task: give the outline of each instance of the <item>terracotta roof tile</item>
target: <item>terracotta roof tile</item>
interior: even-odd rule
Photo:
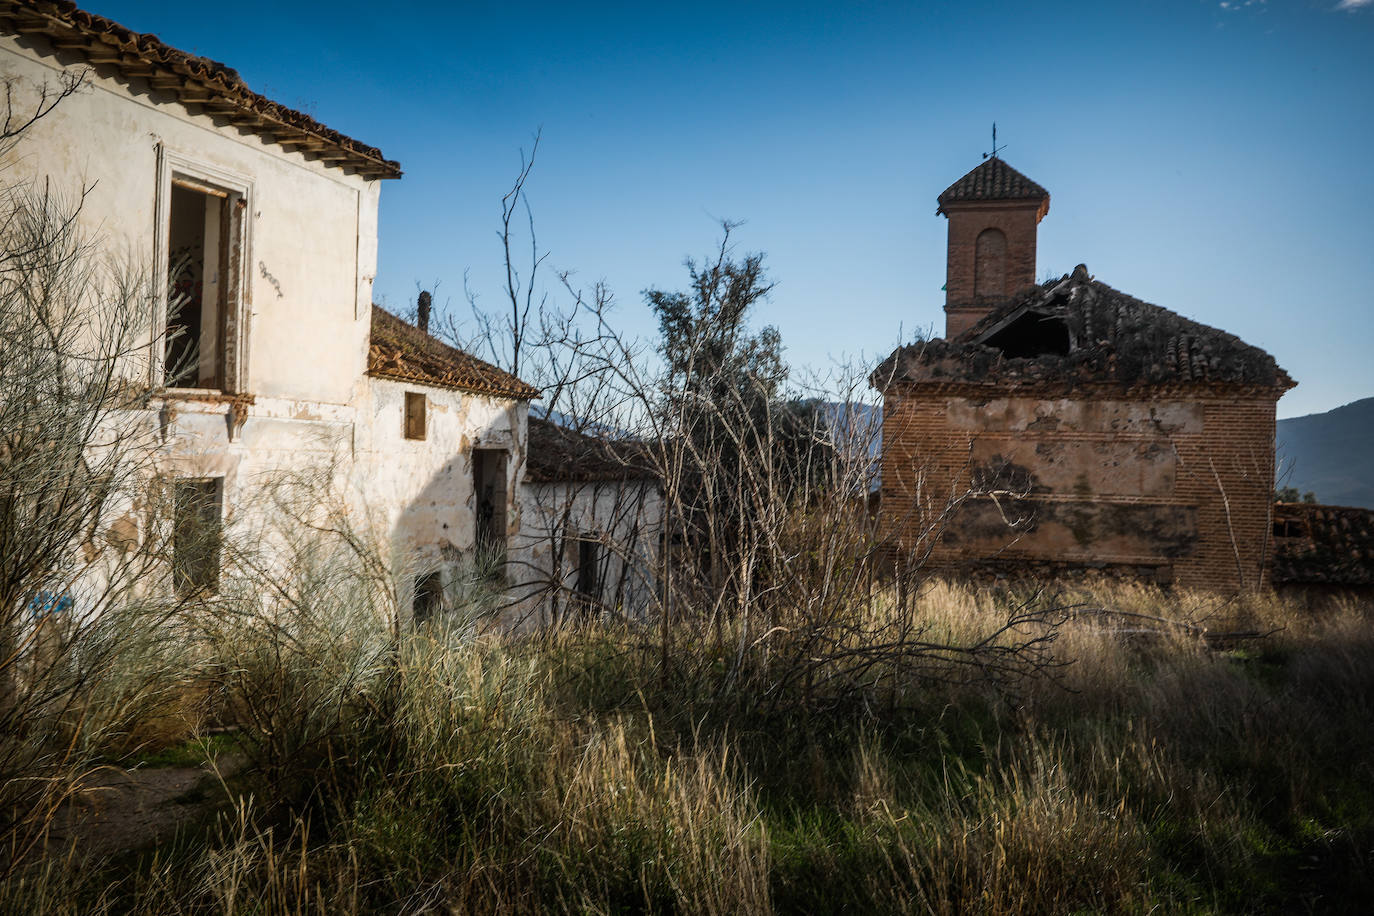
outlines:
[[[402,174],[398,163],[384,158],[381,151],[329,128],[305,114],[279,104],[250,90],[236,70],[216,61],[192,55],[165,44],[152,34],[135,32],[109,19],[81,9],[68,0],[0,0],[0,29],[25,36],[41,36],[60,52],[75,55],[98,68],[111,67],[123,78],[142,78],[156,91],[171,93],[186,105],[199,106],[207,113],[267,137],[288,149],[297,149],[332,166],[350,168],[369,178],[398,178]]]
[[[529,442],[527,453],[526,480],[533,483],[604,481],[638,479],[655,479],[657,475],[642,443],[636,440],[612,439],[590,435],[560,426],[546,419],[530,417],[528,422]]]
[[[368,374],[374,377],[521,400],[538,398],[540,391],[505,371],[472,355],[443,343],[416,327],[374,305],[372,311],[368,367]]]
[[[1374,586],[1374,510],[1359,508],[1297,503],[1277,503],[1274,510],[1275,547],[1271,575],[1275,584],[1308,585]]]
[[[1082,264],[1072,274],[1020,292],[953,340],[934,339],[898,349],[870,376],[874,386],[881,388],[893,380],[920,383],[966,382],[991,385],[1113,383],[1128,388],[1143,385],[1231,385],[1286,390],[1295,384],[1272,356],[1230,334],[1126,295],[1090,277]],[[995,344],[998,333],[1027,314],[1037,320],[1061,322],[1070,344],[1067,354],[1048,352],[1034,356],[1010,357]]]
[[[942,210],[947,204],[963,202],[1021,200],[1043,201],[1047,211],[1049,195],[1046,189],[1011,167],[1002,159],[993,157],[986,160],[962,177],[939,195],[938,201]]]

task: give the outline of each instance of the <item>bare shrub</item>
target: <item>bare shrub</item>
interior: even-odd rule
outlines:
[[[1011,684],[1055,668],[1049,650],[1063,612],[1042,602],[1010,606],[1000,626],[982,630],[967,642],[944,640],[913,612],[912,596],[920,586],[924,552],[967,494],[952,494],[914,550],[898,551],[872,511],[881,446],[877,397],[868,384],[866,366],[840,366],[826,379],[800,384],[790,378],[775,328],[751,329],[752,310],[774,290],[761,255],[735,251],[736,223],[724,222],[719,243],[706,258],[687,261],[688,289],[644,292],[660,323],[660,337],[651,344],[619,331],[614,296],[603,283],[580,288],[568,272],[557,276],[561,297],[539,292],[536,277],[547,256],[537,245],[525,192],[532,156],[503,202],[502,243],[507,262],[506,311],[486,312],[470,294],[477,332],[468,336],[450,315],[449,337],[520,371],[544,392],[538,412],[584,444],[584,463],[625,467],[652,477],[660,497],[647,505],[631,485],[599,487],[607,497],[596,522],[604,550],[648,587],[619,589],[590,608],[576,592],[567,561],[591,487],[575,483],[540,489],[533,549],[515,560],[524,608],[547,608],[542,620],[558,625],[596,619],[622,621],[638,636],[642,658],[654,653],[661,683],[677,685],[685,706],[759,706],[775,713],[814,708],[890,709],[923,683],[974,678]],[[522,270],[513,268],[513,208],[526,207],[530,256]],[[899,581],[896,603],[877,600],[884,582]]]
[[[164,677],[177,666],[178,646],[164,641],[166,623],[184,610],[159,592],[166,534],[152,484],[158,428],[151,411],[147,356],[152,340],[146,309],[154,280],[133,266],[103,261],[78,221],[84,192],[8,180],[0,193],[0,839],[0,874],[40,845],[51,816],[99,754],[126,752],[143,740],[157,709],[176,704]],[[32,93],[9,82],[0,151],[8,152],[24,141],[24,132],[84,84],[84,73],[70,73]],[[25,96],[34,99],[24,112],[17,107]]]

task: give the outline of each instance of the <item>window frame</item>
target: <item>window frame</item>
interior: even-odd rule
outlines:
[[[403,438],[409,441],[427,441],[428,425],[428,396],[423,392],[405,391],[403,399],[403,415],[402,430]],[[412,407],[418,403],[418,435],[412,435]]]
[[[153,314],[149,383],[154,390],[170,394],[240,394],[247,391],[249,322],[252,299],[251,266],[252,226],[255,203],[253,181],[248,176],[218,167],[170,149],[160,142],[157,146],[156,196],[154,221]],[[218,357],[220,364],[220,388],[176,387],[166,385],[165,357],[168,311],[168,286],[171,201],[174,183],[204,193],[223,194],[229,206],[243,204],[229,213],[230,238],[223,243],[229,246],[230,260],[225,279],[223,328]]]

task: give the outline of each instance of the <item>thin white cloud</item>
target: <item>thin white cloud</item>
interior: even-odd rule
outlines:
[[[1374,0],[1340,0],[1335,8],[1335,10],[1353,12],[1362,9],[1371,5]]]
[[[1264,5],[1267,0],[1222,0],[1219,3],[1219,8],[1227,11],[1234,12],[1245,8]],[[1374,2],[1374,0],[1353,0],[1353,2],[1363,4]],[[1352,2],[1352,0],[1341,0],[1342,3]]]

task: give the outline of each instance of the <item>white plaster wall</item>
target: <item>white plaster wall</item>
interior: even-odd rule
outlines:
[[[475,539],[475,515],[472,453],[475,448],[506,450],[507,530],[511,545],[521,529],[521,503],[515,497],[523,477],[528,403],[369,377],[359,414],[362,419],[355,485],[374,531],[389,544],[398,563],[426,570],[452,562],[456,556],[473,550]],[[404,402],[406,392],[420,392],[427,397],[426,439],[413,441],[404,437]]]
[[[155,262],[160,150],[243,180],[251,188],[244,257],[247,267],[245,393],[253,396],[251,405],[210,397],[159,397],[148,410],[130,412],[126,420],[153,430],[155,474],[186,477],[223,477],[226,520],[233,529],[270,531],[267,494],[274,486],[295,481],[298,494],[316,487],[322,512],[327,501],[345,506],[403,568],[432,567],[474,547],[473,447],[507,449],[507,518],[513,568],[520,566],[522,508],[527,403],[371,378],[366,373],[380,183],[309,161],[208,115],[195,114],[140,85],[92,74],[89,84],[37,124],[0,164],[4,185],[47,183],[72,198],[87,189],[79,223],[103,256],[115,257],[150,278]],[[17,111],[33,102],[41,85],[56,86],[61,63],[39,46],[0,35],[0,77],[15,81]],[[403,438],[404,393],[423,390],[429,402],[427,438],[419,442]]]
[[[230,528],[270,530],[270,490],[284,483],[315,494],[318,510],[356,500],[354,465],[369,420],[366,363],[377,245],[376,226],[380,184],[289,152],[209,115],[195,114],[135,81],[128,83],[91,73],[87,85],[30,128],[0,163],[0,181],[7,189],[27,185],[73,201],[85,190],[78,223],[100,263],[113,261],[150,282],[155,263],[160,150],[243,182],[250,189],[243,256],[247,277],[243,296],[247,345],[242,392],[252,396],[252,404],[201,396],[154,398],[149,408],[113,418],[118,424],[151,429],[146,467],[151,476],[223,478],[225,515]],[[13,82],[15,113],[31,112],[41,86],[56,87],[62,68],[57,58],[13,35],[0,35],[0,78]],[[147,364],[129,369],[140,382],[148,380]]]
[[[87,540],[72,557],[71,578],[50,583],[50,589],[70,595],[78,616],[110,606],[107,588],[117,575],[137,574],[131,594],[167,597],[173,592],[169,565],[173,499],[170,481],[189,478],[222,480],[224,530],[231,548],[223,555],[223,569],[252,553],[251,562],[282,570],[292,555],[283,549],[295,531],[281,510],[320,525],[335,511],[347,515],[352,422],[335,417],[312,420],[250,417],[239,436],[226,443],[226,421],[222,404],[180,401],[155,401],[150,409],[112,411],[102,416],[102,429],[92,437],[91,461],[114,472],[113,487]],[[113,456],[107,443],[118,442],[119,454]],[[135,555],[128,552],[139,543],[144,548]],[[117,466],[103,464],[117,458]]]
[[[471,556],[476,536],[472,457],[474,447],[507,451],[507,528],[512,568],[523,568],[521,481],[524,467],[528,403],[364,377],[356,406],[319,405],[284,399],[259,399],[253,413],[231,438],[224,403],[181,399],[157,400],[149,410],[131,411],[111,417],[149,446],[150,454],[134,457],[146,470],[146,487],[155,487],[157,478],[219,478],[223,480],[224,520],[230,537],[271,564],[289,556],[279,550],[294,533],[281,527],[292,518],[309,518],[321,523],[338,512],[356,532],[381,551],[399,577],[403,608],[411,597],[404,591],[414,576],[436,570],[449,574]],[[410,390],[427,396],[427,434],[424,440],[404,439],[404,395]],[[125,507],[114,506],[105,526],[118,521]]]
[[[526,483],[521,492],[523,526],[516,541],[522,564],[512,572],[528,616],[540,622],[552,622],[565,610],[577,581],[577,556],[569,553],[571,540],[589,534],[600,534],[609,558],[604,569],[602,600],[610,612],[638,618],[654,610],[663,510],[663,496],[656,482],[648,480],[619,481]]]
[[[352,463],[356,426],[351,408],[338,406],[304,405],[296,401],[260,399],[235,436],[230,436],[228,410],[223,403],[175,399],[158,401],[153,414],[163,433],[161,466],[173,476],[194,477],[225,477],[225,502],[230,512],[256,504],[261,493],[272,485],[292,482],[301,487],[309,480],[316,486],[320,499],[335,499],[343,506],[349,499],[346,488]]]
[[[247,391],[260,396],[348,404],[364,370],[376,252],[376,219],[380,184],[286,151],[209,115],[190,114],[185,107],[139,85],[92,74],[87,86],[33,126],[1,165],[4,183],[45,183],[70,199],[88,188],[79,222],[103,252],[150,276],[154,263],[159,149],[252,182],[245,257],[249,280],[245,294],[248,318]],[[16,81],[16,110],[25,112],[44,83],[55,87],[62,66],[56,58],[0,35],[0,77]]]

